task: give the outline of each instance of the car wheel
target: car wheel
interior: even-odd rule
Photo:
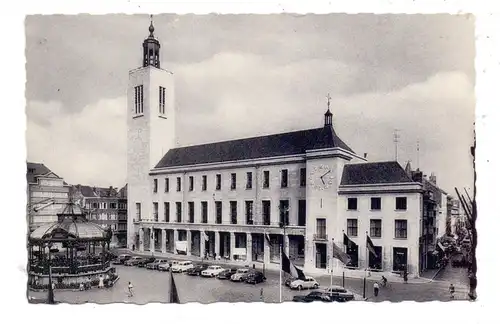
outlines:
[[[319,285],[318,284],[314,284],[313,287],[314,289],[318,289]]]
[[[302,288],[302,285],[298,285],[300,286],[297,286],[297,288],[299,291],[302,290],[303,286]]]
[[[239,281],[242,282],[244,281],[243,278],[240,278]]]

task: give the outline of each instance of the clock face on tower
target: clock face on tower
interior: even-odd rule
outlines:
[[[324,190],[329,188],[333,185],[334,181],[334,174],[332,170],[329,166],[325,165],[319,165],[314,167],[313,167],[310,173],[309,178],[310,185],[314,188],[318,190]]]

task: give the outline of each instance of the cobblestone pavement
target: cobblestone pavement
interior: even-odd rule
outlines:
[[[68,303],[108,303],[119,302],[143,304],[151,302],[168,302],[170,287],[170,273],[150,270],[134,267],[116,266],[120,279],[113,288],[105,289],[94,288],[88,291],[55,291],[56,300]],[[263,288],[263,301],[274,303],[279,301],[279,273],[275,271],[266,271],[267,282],[254,285],[243,283],[234,283],[229,281],[210,278],[193,277],[183,274],[174,274],[176,284],[181,302],[199,302],[203,303],[222,302],[255,302],[260,301],[260,292]],[[407,284],[395,282],[389,283],[387,287],[381,289],[378,297],[373,296],[373,280],[366,279],[366,296],[369,301],[391,301],[395,302],[408,300],[419,301],[449,301],[448,282],[414,283]],[[345,278],[344,284],[346,288],[361,297],[363,293],[363,279],[353,278]],[[336,277],[323,276],[316,278],[322,287],[327,287],[331,280],[334,285],[342,285],[342,278]],[[301,295],[309,293],[309,291],[293,291],[286,287],[282,287],[282,301],[291,301],[294,295]],[[458,286],[455,299],[460,300],[467,299],[467,288]],[[128,297],[127,286],[129,281],[133,283],[135,293],[133,297]],[[30,292],[29,297],[42,298],[46,296],[46,292]]]

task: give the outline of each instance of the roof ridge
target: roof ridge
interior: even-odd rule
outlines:
[[[257,136],[247,137],[238,138],[230,140],[226,140],[196,144],[184,146],[177,147],[172,149],[173,150],[186,148],[190,148],[208,145],[215,144],[220,144],[233,142],[245,140],[249,140],[267,137],[284,135],[303,132],[316,131],[324,129],[324,127],[319,127],[317,128],[305,129],[292,131],[288,132],[277,133],[269,134],[265,134]]]

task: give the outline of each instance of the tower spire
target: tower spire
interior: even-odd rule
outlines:
[[[324,122],[324,126],[332,126],[332,117],[333,115],[330,110],[330,102],[331,98],[329,92],[326,97],[327,99],[327,111],[324,116],[325,117]]]
[[[144,40],[143,45],[143,67],[152,66],[157,67],[155,68],[160,68],[160,44],[158,40],[154,37],[154,33],[155,29],[153,25],[153,15],[150,15],[149,36]]]

